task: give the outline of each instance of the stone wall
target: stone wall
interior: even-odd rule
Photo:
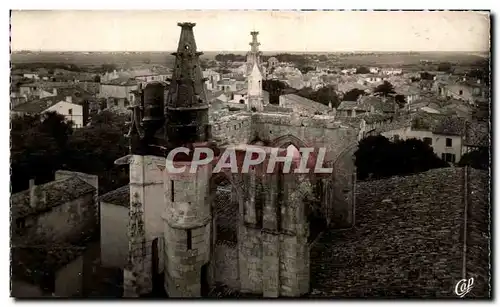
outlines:
[[[187,241],[187,231],[184,229],[178,229],[166,226],[165,231],[165,241],[167,245],[165,259],[165,287],[169,297],[200,297],[201,293],[201,267],[209,261],[210,224],[202,227],[192,229],[192,247],[188,250]]]
[[[241,113],[237,115],[232,115],[224,117],[219,118],[218,121],[214,122],[212,126],[212,136],[214,141],[222,143],[235,144],[247,143],[251,141],[251,116],[245,113]]]
[[[94,204],[94,193],[89,193],[79,198],[53,208],[51,210],[33,217],[29,217],[26,221],[26,229],[19,239],[26,242],[72,242],[77,243],[89,236],[95,234],[98,230],[98,223],[96,219],[97,215],[95,211],[96,207]]]
[[[165,247],[164,255],[166,272],[165,277],[165,286],[169,297],[201,297],[201,284],[209,282],[208,278],[202,282],[202,267],[210,261],[211,232],[211,203],[207,201],[210,190],[209,184],[212,173],[211,165],[199,167],[196,175],[188,172],[177,174],[164,172],[164,176],[166,204],[166,209],[163,214]],[[190,163],[186,163],[188,168]]]
[[[252,139],[258,138],[264,140],[272,142],[283,136],[291,135],[303,141],[305,145],[317,148],[322,147],[326,147],[326,152],[325,161],[335,160],[344,149],[357,142],[358,134],[358,130],[351,127],[343,127],[332,117],[326,116],[298,117],[293,115],[283,114],[259,114],[257,113],[252,115]]]
[[[221,283],[227,286],[232,289],[239,290],[240,288],[238,262],[238,250],[235,245],[230,244],[226,244],[222,242],[218,242],[215,247],[214,259],[213,260],[215,263],[215,283]]]
[[[98,200],[99,192],[99,183],[98,176],[96,175],[88,174],[79,172],[63,170],[57,170],[55,173],[55,180],[59,180],[68,178],[74,176],[76,176],[82,180],[89,184],[95,188],[94,199],[95,210],[94,208],[95,215],[95,219],[96,223],[100,219],[99,214],[99,204]]]

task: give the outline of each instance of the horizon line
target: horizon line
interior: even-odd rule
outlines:
[[[326,51],[322,50],[316,51],[308,51],[286,50],[269,51],[261,50],[261,52],[266,53],[354,53],[358,52],[371,53],[410,53],[433,52],[438,52],[449,53],[453,52],[458,53],[490,53],[492,50],[440,50],[442,51],[434,50],[421,50],[417,51],[411,50],[346,50],[336,50]],[[119,52],[123,53],[128,52],[144,52],[167,53],[176,52],[176,50],[41,50],[23,49],[21,50],[11,50],[11,53],[22,52],[76,52]],[[203,52],[237,53],[247,53],[250,51],[234,50],[204,50]]]

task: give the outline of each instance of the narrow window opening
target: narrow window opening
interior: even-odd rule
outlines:
[[[191,230],[187,230],[187,250],[191,250],[192,248],[192,234]]]
[[[171,202],[174,202],[175,197],[174,196],[174,182],[172,179],[170,183],[171,183],[170,191],[171,189]]]

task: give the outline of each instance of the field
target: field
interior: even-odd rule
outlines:
[[[148,64],[165,65],[169,66],[173,65],[174,58],[170,52],[19,52],[11,54],[11,64],[38,63],[49,63],[72,64],[86,66],[96,66],[104,64],[113,64],[126,66]],[[435,52],[405,53],[385,53],[381,52],[375,53],[348,53],[317,52],[308,54],[313,55],[323,54],[328,55],[330,62],[340,65],[363,65],[396,66],[417,65],[421,61],[444,62],[449,62],[464,65],[472,64],[488,56],[476,53]],[[218,53],[228,53],[223,51],[219,52],[205,52],[202,58],[213,60]],[[277,53],[264,52],[264,55],[273,55]],[[243,52],[230,52],[237,54],[246,54]]]

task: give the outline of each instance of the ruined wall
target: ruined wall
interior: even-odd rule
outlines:
[[[307,145],[315,147],[324,147],[328,150],[324,161],[333,160],[340,155],[343,149],[348,147],[353,143],[357,142],[358,134],[358,130],[351,127],[342,127],[333,117],[327,116],[322,116],[300,117],[289,114],[270,114],[256,113],[252,115],[252,138],[258,137],[263,140],[272,141],[287,135],[291,135],[301,140]]]
[[[251,171],[247,176],[241,176],[241,181],[232,181],[242,185],[242,194],[240,198],[240,218],[238,222],[238,264],[240,292],[246,293],[261,294],[265,297],[291,296],[298,296],[307,292],[309,281],[308,271],[309,255],[307,241],[307,223],[301,194],[303,190],[298,188],[298,182],[289,181],[285,183],[283,195],[287,195],[285,199],[279,200],[276,196],[276,192],[280,183],[277,175],[260,178]],[[258,181],[262,179],[263,190],[256,188]],[[259,206],[257,201],[263,201]]]
[[[333,204],[327,204],[330,209],[328,213],[328,218],[330,222],[330,226],[336,228],[345,228],[350,227],[354,224],[355,210],[355,194],[356,174],[355,159],[354,154],[357,149],[357,144],[351,144],[351,146],[344,149],[336,159],[331,164],[333,171],[332,181],[328,184],[327,188],[331,190],[332,196],[329,201],[333,201]]]
[[[214,122],[212,126],[212,136],[214,141],[223,143],[234,144],[247,143],[251,141],[251,130],[252,126],[251,121],[252,120],[251,116],[245,113],[241,113],[237,115],[232,115],[224,117],[219,118],[218,121]]]
[[[219,242],[216,245],[214,258],[216,270],[215,271],[215,282],[224,284],[230,288],[238,290],[240,289],[238,269],[238,250],[234,245],[230,245]]]
[[[326,116],[299,117],[291,115],[276,114],[254,114],[252,124],[253,138],[257,138],[270,141],[272,146],[283,146],[290,142],[299,147],[304,146],[309,146],[317,148],[326,147],[325,163],[333,168],[333,174],[329,179],[325,180],[326,190],[322,198],[324,202],[323,206],[328,207],[328,219],[333,227],[343,228],[352,225],[354,215],[352,214],[354,201],[353,192],[355,181],[353,177],[355,173],[355,162],[352,156],[356,149],[359,130],[352,127],[343,126],[332,117]]]

